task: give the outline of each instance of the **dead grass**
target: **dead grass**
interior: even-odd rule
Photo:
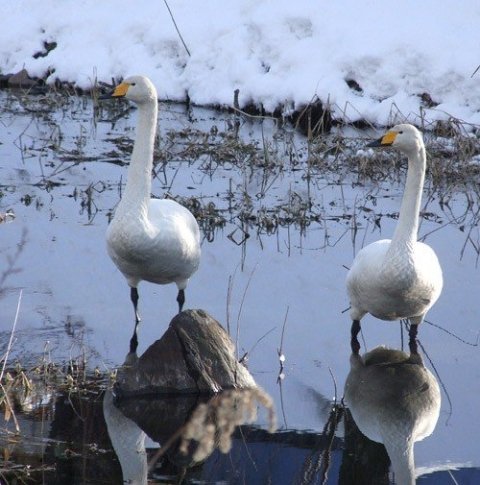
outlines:
[[[71,402],[72,412],[76,412],[74,403],[84,402],[88,399],[93,401],[100,398],[110,379],[109,374],[88,370],[85,365],[72,362],[61,365],[44,361],[33,367],[23,368],[20,363],[10,364],[6,367],[1,383],[0,400],[0,411],[3,415],[3,425],[0,430],[0,444],[2,448],[2,457],[0,461],[0,483],[41,483],[54,472],[58,464],[45,457],[46,438],[51,435],[47,427],[55,418],[58,395],[64,395]],[[59,441],[55,446],[64,456],[59,458],[59,462],[69,458],[71,443],[65,446]],[[83,448],[81,453],[95,455],[94,443],[89,449]],[[37,428],[43,424],[46,428],[44,433]],[[49,443],[54,442],[48,438]]]
[[[236,244],[245,244],[250,236],[270,236],[291,228],[303,235],[312,227],[324,230],[324,246],[333,245],[343,235],[329,233],[329,221],[341,222],[355,235],[361,227],[380,227],[382,217],[396,217],[396,214],[384,214],[374,206],[377,187],[398,187],[399,194],[406,172],[406,159],[394,151],[374,151],[366,148],[367,142],[378,135],[374,128],[360,129],[342,128],[327,134],[311,125],[308,138],[299,137],[285,119],[255,117],[253,130],[251,118],[239,112],[231,114],[216,112],[203,131],[194,123],[187,123],[178,105],[161,104],[161,115],[170,120],[182,119],[181,123],[172,123],[179,128],[158,132],[155,148],[153,176],[156,180],[157,196],[171,196],[189,208],[198,220],[206,241],[213,241],[217,233],[230,226],[228,237]],[[67,91],[60,94],[52,92],[35,97],[22,93],[4,95],[6,112],[12,115],[23,115],[43,129],[44,137],[31,142],[23,135],[16,142],[25,160],[40,158],[49,162],[42,162],[43,178],[36,184],[36,188],[53,194],[56,189],[68,183],[68,170],[97,161],[123,166],[127,164],[133,147],[134,129],[130,124],[125,131],[115,130],[117,122],[131,117],[133,109],[127,102],[105,103],[93,106],[87,96],[75,96]],[[477,129],[453,119],[424,127],[428,158],[428,169],[426,185],[427,198],[437,198],[445,208],[457,196],[474,198],[480,182],[480,143]],[[118,190],[120,196],[124,177],[117,181],[97,180],[86,186],[73,187],[72,195],[90,224],[102,209],[101,199],[103,191]],[[89,118],[94,130],[98,123],[110,123],[112,128],[104,152],[92,154],[87,143],[93,134],[82,128],[73,139],[66,139],[61,122],[63,118],[78,120]],[[323,198],[321,183],[339,186],[361,187],[365,200],[356,200],[353,205],[344,200]],[[173,166],[178,171],[188,169],[192,174],[191,195],[180,197],[175,193]],[[467,247],[476,247],[477,243],[469,229],[479,222],[475,212],[475,200],[471,200],[469,219],[463,223],[470,236]],[[213,194],[202,190],[203,181],[211,181],[213,187],[222,177],[225,181],[221,190]],[[33,192],[22,197],[25,205],[43,203]],[[298,183],[285,190],[285,185],[293,178]],[[188,113],[194,120],[194,110]],[[160,129],[166,123],[160,119]],[[453,216],[450,223],[457,223]],[[287,242],[289,252],[292,243]]]
[[[228,453],[232,446],[233,434],[237,427],[257,421],[258,410],[263,408],[266,412],[268,417],[268,430],[271,434],[276,431],[276,416],[272,399],[267,393],[260,388],[237,390],[226,390],[211,398],[208,402],[200,404],[194,409],[185,423],[169,438],[149,461],[149,470],[153,468],[158,461],[180,439],[179,452],[189,459],[189,466],[198,465],[207,459],[217,447],[222,453]]]
[[[394,151],[375,151],[364,148],[368,139],[347,137],[337,135],[330,138],[320,137],[313,140],[309,147],[309,169],[317,171],[335,173],[342,175],[355,173],[364,180],[379,182],[395,179],[399,180],[406,168],[406,158]],[[480,139],[477,135],[459,130],[455,123],[433,133],[428,132],[424,134],[427,152],[427,175],[435,186],[440,190],[454,186],[463,187],[480,182]]]
[[[212,241],[217,231],[232,223],[243,234],[238,240],[245,241],[251,234],[272,235],[282,228],[296,227],[302,234],[313,224],[325,225],[329,218],[351,220],[357,210],[339,201],[318,200],[317,180],[323,180],[330,184],[368,187],[383,184],[402,184],[406,170],[406,160],[395,151],[374,151],[365,148],[367,141],[377,136],[373,128],[363,129],[342,128],[328,134],[317,128],[318,119],[310,128],[308,137],[300,138],[284,119],[255,117],[255,122],[261,133],[260,137],[249,136],[250,117],[238,112],[231,114],[217,113],[208,130],[201,130],[194,124],[182,123],[183,127],[159,132],[155,148],[153,176],[160,183],[162,196],[166,191],[189,208],[198,219],[207,240]],[[67,90],[34,97],[21,92],[4,96],[6,113],[28,115],[31,123],[50,126],[50,132],[32,144],[22,136],[16,141],[25,159],[39,157],[50,161],[44,165],[44,178],[36,187],[49,192],[65,183],[60,179],[72,167],[99,161],[122,166],[127,164],[133,147],[133,127],[124,132],[115,131],[115,125],[119,120],[131,117],[133,106],[121,101],[92,106],[86,96],[76,96]],[[446,202],[456,194],[470,192],[480,184],[480,143],[477,127],[467,127],[458,120],[452,119],[424,127],[428,156],[427,186],[429,193]],[[101,153],[90,154],[87,142],[91,135],[82,128],[74,140],[65,140],[60,120],[64,117],[81,120],[88,116],[93,120],[94,127],[98,122],[111,123],[112,135],[108,140],[110,148]],[[84,187],[75,187],[72,193],[91,222],[99,210],[96,200],[103,191],[121,188],[122,178],[117,185],[101,180]],[[189,168],[197,180],[192,189],[198,190],[188,197],[177,197],[172,189],[175,176],[171,177],[171,164]],[[201,179],[214,180],[226,176],[228,187],[215,194],[204,195],[201,190]],[[276,195],[276,189],[291,177],[303,181],[280,196]],[[171,118],[180,116],[172,105],[163,104],[160,111]],[[372,214],[371,224],[378,224],[379,214]],[[39,201],[27,194],[25,204]],[[331,210],[333,206],[343,208],[343,213]],[[392,121],[402,115],[392,111]]]

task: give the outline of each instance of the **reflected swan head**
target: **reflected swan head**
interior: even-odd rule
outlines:
[[[410,355],[402,351],[379,346],[362,356],[355,352],[350,357],[351,368],[345,384],[345,400],[355,422],[362,433],[372,441],[383,443],[391,460],[398,484],[414,484],[414,465],[413,444],[432,434],[439,417],[441,398],[439,385],[433,374],[424,366],[423,361],[413,344]]]

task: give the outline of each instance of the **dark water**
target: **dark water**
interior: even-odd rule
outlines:
[[[267,161],[249,150],[231,150],[228,141],[236,126],[230,116],[200,109],[188,115],[181,106],[162,106],[160,156],[169,155],[168,165],[158,164],[152,192],[161,197],[165,192],[186,198],[194,197],[201,207],[212,209],[223,221],[222,228],[205,218],[203,223],[202,264],[187,290],[187,308],[203,308],[229,328],[241,354],[249,350],[249,367],[256,380],[274,399],[280,432],[272,436],[262,431],[265,421],[236,435],[230,455],[215,452],[203,465],[187,472],[191,483],[295,483],[325,449],[325,430],[335,394],[339,401],[349,369],[349,323],[344,282],[347,267],[362,245],[392,235],[403,187],[404,171],[378,182],[363,178],[349,168],[333,171],[307,165],[308,146],[303,138],[288,131],[280,131],[270,122],[241,122],[239,137],[246,143],[255,142],[262,153],[269,152]],[[124,360],[132,328],[132,312],[126,283],[106,255],[104,234],[127,170],[117,162],[128,158],[128,142],[133,137],[134,115],[115,117],[104,111],[95,123],[91,101],[75,99],[51,107],[42,101],[1,93],[3,127],[0,138],[0,213],[12,209],[16,220],[0,226],[0,247],[5,277],[1,290],[1,346],[6,350],[21,290],[22,298],[10,363],[62,362],[82,359],[106,375]],[[103,395],[72,396],[52,389],[41,393],[31,405],[17,409],[22,434],[14,439],[4,432],[3,445],[13,463],[30,463],[47,468],[34,481],[48,483],[121,483],[119,462],[111,446],[103,414]],[[441,415],[434,433],[414,447],[419,483],[454,483],[476,483],[479,479],[478,447],[480,395],[479,350],[426,323],[420,330],[420,341],[443,383]],[[474,190],[450,189],[447,201],[427,180],[420,233],[436,251],[443,267],[445,283],[443,294],[426,319],[473,343],[479,333],[478,298],[480,287],[478,275],[478,197]],[[139,354],[163,334],[176,310],[175,288],[144,284],[139,287],[142,317]],[[383,344],[397,348],[403,346],[399,326],[366,318],[362,328],[367,349]],[[328,483],[337,483],[348,464],[343,420],[330,442]],[[193,150],[199,139],[191,129],[215,135],[220,148]],[[278,386],[278,355],[284,321],[285,380]],[[169,481],[177,470],[159,468],[151,476]],[[322,467],[305,483],[321,483]],[[147,438],[146,447],[151,455],[158,445]],[[169,138],[183,129],[184,137]],[[302,225],[293,222],[301,214]]]
[[[222,453],[216,448],[203,462],[195,464],[174,447],[164,456],[157,460],[155,443],[164,444],[175,428],[181,426],[189,411],[198,404],[198,398],[177,398],[174,403],[167,399],[143,400],[133,403],[123,403],[120,410],[112,404],[111,397],[108,393],[92,396],[60,392],[48,403],[17,413],[22,431],[21,436],[7,443],[6,436],[2,438],[5,459],[2,468],[2,476],[6,483],[21,483],[14,480],[25,479],[26,483],[71,484],[116,484],[128,479],[132,483],[146,483],[147,463],[153,463],[148,474],[152,483],[175,483],[179,476],[184,477],[185,483],[303,484],[318,483],[337,484],[354,484],[389,483],[389,459],[382,445],[367,440],[359,431],[348,412],[339,407],[330,408],[328,425],[322,430],[285,429],[272,434],[257,426],[243,426],[234,432],[230,452]],[[433,484],[462,483],[476,484],[480,475],[479,467],[445,465],[419,470],[418,483]],[[26,466],[31,468],[30,474],[25,472]]]

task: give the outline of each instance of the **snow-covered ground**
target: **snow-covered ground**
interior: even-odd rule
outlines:
[[[83,88],[89,87],[95,78],[105,81],[131,74],[146,74],[153,80],[162,99],[184,100],[187,92],[194,103],[232,105],[234,89],[240,89],[240,105],[251,102],[263,104],[266,110],[271,111],[280,105],[296,109],[316,96],[330,104],[335,118],[351,121],[363,119],[383,126],[399,119],[420,123],[422,118],[428,122],[453,116],[467,123],[480,124],[480,72],[471,77],[480,62],[480,2],[476,0],[436,0],[389,2],[378,0],[316,0],[238,0],[234,2],[222,0],[171,0],[167,1],[190,53],[184,47],[164,2],[147,0],[104,2],[96,0],[16,0],[0,2],[0,72],[7,74],[26,68],[31,75],[42,76],[50,69],[56,70],[49,80],[73,81]],[[44,51],[44,42],[54,42],[59,45],[46,56],[34,58],[35,53]],[[422,106],[422,93],[428,93],[436,107]],[[363,91],[358,91],[348,86],[346,80],[355,80]]]

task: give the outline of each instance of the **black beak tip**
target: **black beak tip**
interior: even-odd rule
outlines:
[[[366,147],[373,147],[371,148],[377,147],[381,147],[383,146],[381,142],[383,140],[379,139],[374,141],[373,141],[367,144]]]

